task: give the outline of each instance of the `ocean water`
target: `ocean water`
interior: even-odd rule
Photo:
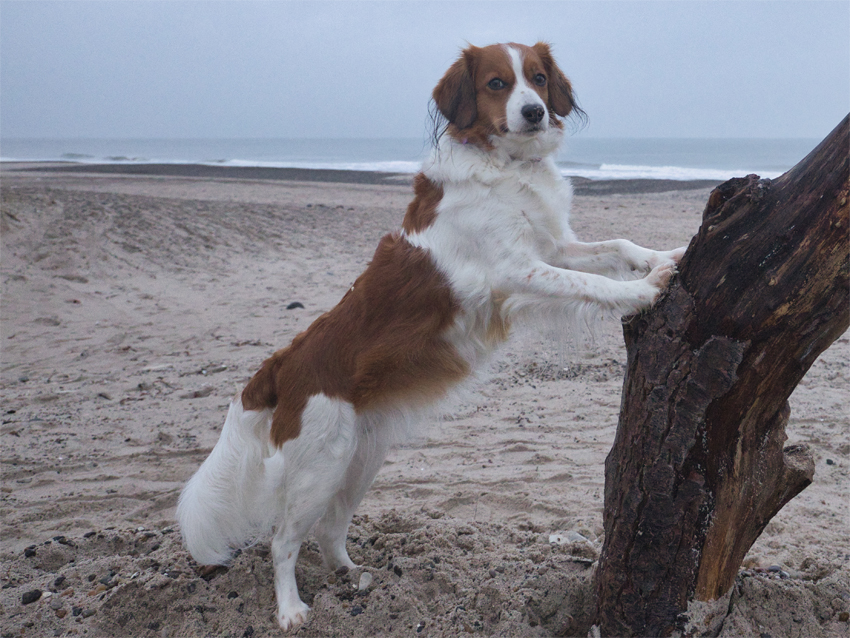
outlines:
[[[59,161],[85,163],[167,163],[241,166],[316,168],[415,173],[430,150],[430,142],[420,139],[45,139],[4,139],[0,140],[0,161]],[[775,178],[803,159],[820,141],[811,139],[617,139],[568,136],[556,161],[564,174],[595,179],[622,179],[637,178],[682,180],[703,179],[720,181],[753,173],[770,178]]]

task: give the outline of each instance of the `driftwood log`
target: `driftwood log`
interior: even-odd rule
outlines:
[[[693,625],[695,601],[723,600],[729,594],[744,556],[773,516],[813,480],[814,462],[805,446],[784,447],[789,395],[815,360],[850,325],[850,265],[848,197],[850,186],[850,115],[820,145],[791,170],[773,181],[753,175],[728,181],[711,192],[700,229],[687,250],[669,291],[652,310],[624,324],[628,358],[618,431],[605,467],[605,539],[596,576],[597,611],[594,628],[603,636],[705,635],[720,628]]]

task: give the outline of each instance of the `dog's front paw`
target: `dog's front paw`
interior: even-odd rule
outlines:
[[[298,599],[297,603],[292,602],[280,608],[277,615],[278,622],[284,632],[289,632],[295,630],[307,621],[310,607]]]
[[[665,262],[654,267],[644,280],[654,288],[654,295],[648,305],[650,306],[654,305],[660,295],[668,286],[672,278],[676,271],[675,264],[671,262]]]
[[[653,269],[666,264],[675,267],[680,261],[684,255],[687,249],[687,245],[670,251],[660,251],[654,252],[652,256],[647,262],[648,268],[645,270],[650,271]]]
[[[654,306],[661,294],[667,287],[672,277],[676,273],[675,265],[671,262],[665,262],[654,267],[646,277],[634,283],[640,285],[641,290],[636,299],[635,305],[632,309],[632,314],[646,310]]]
[[[634,292],[628,305],[620,308],[624,316],[634,315],[652,307],[669,284],[670,280],[676,271],[675,266],[672,262],[666,262],[654,267],[644,278],[626,283],[633,287]]]
[[[674,264],[678,264],[681,260],[687,250],[688,246],[684,246],[673,250],[662,253],[667,259],[671,260]]]

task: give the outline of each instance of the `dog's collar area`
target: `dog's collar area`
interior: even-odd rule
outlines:
[[[476,155],[480,155],[486,157],[486,161],[502,167],[512,164],[515,166],[526,166],[530,168],[539,166],[547,156],[545,152],[532,155],[526,155],[522,149],[513,149],[509,150],[505,148],[498,150],[494,153],[481,148],[476,144],[474,139],[467,136],[459,137],[449,140],[449,145],[456,145],[455,148],[471,149]],[[497,147],[501,146],[500,142],[503,138],[500,136],[495,135],[490,138],[491,143]]]
[[[510,156],[511,161],[522,163],[537,164],[543,161],[543,156],[536,156],[527,157],[521,156],[518,157],[514,156]]]

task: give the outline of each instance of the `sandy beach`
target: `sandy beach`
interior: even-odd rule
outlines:
[[[265,359],[337,302],[369,261],[381,235],[398,228],[411,195],[408,175],[278,170],[271,176],[229,169],[119,171],[71,165],[2,165],[0,376],[2,451],[0,636],[278,636],[268,542],[241,551],[228,569],[201,571],[182,547],[173,514],[179,491],[216,442],[230,400]],[[344,573],[325,573],[315,541],[304,544],[296,572],[301,594],[313,611],[297,636],[587,636],[594,607],[591,576],[602,543],[603,465],[616,430],[625,353],[619,324],[602,324],[594,338],[566,342],[530,331],[515,335],[474,393],[422,428],[419,438],[392,452],[360,508],[349,533],[349,554],[363,567]],[[720,636],[823,637],[850,636],[850,369],[846,334],[816,362],[790,399],[789,443],[808,443],[816,461],[815,481],[776,516],[747,555]],[[577,182],[572,226],[585,241],[623,237],[652,248],[684,246],[698,229],[711,184],[644,182]]]

